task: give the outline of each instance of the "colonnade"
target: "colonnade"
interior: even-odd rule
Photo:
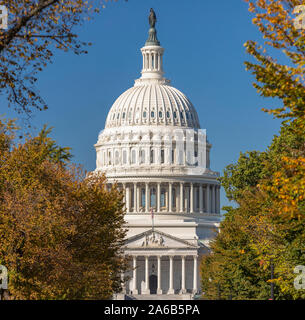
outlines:
[[[161,269],[161,263],[162,255],[157,255],[157,283],[156,294],[175,294],[174,283],[174,257],[181,259],[181,286],[178,294],[183,294],[187,292],[186,285],[186,270],[185,263],[187,255],[170,255],[165,257],[169,257],[169,267],[168,288],[167,292],[163,292],[161,285],[162,274],[164,274],[164,270]],[[144,255],[145,262],[144,269],[145,267],[144,276],[144,281],[145,287],[141,294],[150,294],[151,292],[149,277],[150,277],[149,266],[149,257],[155,257],[155,255]],[[137,272],[138,268],[137,261],[137,255],[132,255],[133,263],[133,271],[132,280],[133,287],[128,289],[133,292],[131,294],[140,294],[139,289],[137,283]],[[197,255],[192,255],[193,261],[193,281],[192,293],[198,293],[198,259]]]
[[[120,185],[125,191],[125,200],[124,198],[127,213],[139,213],[143,212],[148,213],[153,209],[157,213],[165,212],[188,213],[210,213],[215,214],[220,213],[220,186],[216,184],[207,184],[188,182],[137,182],[131,183],[127,182]]]

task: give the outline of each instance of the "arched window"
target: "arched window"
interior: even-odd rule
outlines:
[[[177,114],[175,110],[173,114],[175,119],[176,117],[177,119]]]
[[[172,149],[171,160],[172,164],[176,163],[175,162],[175,151],[176,150]]]
[[[163,115],[162,111],[159,111],[159,118],[162,118],[163,116]]]
[[[161,207],[165,207],[166,203],[165,204],[166,200],[165,202],[166,196],[166,191],[163,187],[161,190],[160,205]]]
[[[119,112],[117,115],[117,119],[119,119]]]
[[[155,150],[151,149],[150,154],[150,163],[154,163],[155,161],[154,151]]]
[[[145,110],[143,113],[143,118],[146,118],[147,116],[147,112]]]
[[[156,205],[156,190],[155,188],[151,188],[150,191],[150,205],[151,207],[155,207]]]
[[[122,117],[124,120],[125,118],[125,112],[123,112]]]
[[[165,113],[167,114],[167,118],[170,118],[170,112],[168,111]]]
[[[151,111],[151,118],[154,118],[155,116],[155,115],[154,111]]]

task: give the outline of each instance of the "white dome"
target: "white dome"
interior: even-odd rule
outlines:
[[[158,81],[136,81],[135,86],[129,89],[119,96],[110,110],[106,122],[105,128],[138,125],[166,125],[193,128],[200,128],[197,112],[188,98],[181,92],[167,83],[170,82],[163,79]]]

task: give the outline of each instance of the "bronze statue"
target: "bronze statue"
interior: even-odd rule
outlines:
[[[150,10],[149,21],[149,23],[151,28],[155,28],[155,24],[157,20],[156,15],[152,7]]]

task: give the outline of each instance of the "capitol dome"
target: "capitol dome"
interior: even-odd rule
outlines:
[[[165,125],[195,128],[199,128],[200,127],[197,113],[189,99],[181,92],[175,88],[169,85],[169,81],[154,81],[142,81],[136,82],[134,86],[123,93],[119,97],[115,102],[110,110],[107,118],[105,127],[107,128],[134,125]]]
[[[189,99],[181,92],[170,85],[170,81],[163,77],[163,56],[164,50],[157,39],[155,26],[156,16],[151,8],[149,37],[141,51],[143,56],[143,66],[140,79],[135,80],[134,86],[120,95],[111,107],[106,120],[105,129],[101,131],[95,146],[97,155],[95,173],[104,173],[107,179],[107,188],[115,187],[123,191],[127,236],[123,249],[124,254],[130,259],[130,269],[122,276],[123,284],[122,292],[138,298],[141,294],[151,298],[155,295],[168,295],[173,298],[190,299],[200,291],[199,264],[198,259],[208,252],[209,243],[220,220],[220,184],[217,179],[220,174],[210,169],[210,151],[212,146],[207,139],[205,130],[201,129],[197,113]]]

